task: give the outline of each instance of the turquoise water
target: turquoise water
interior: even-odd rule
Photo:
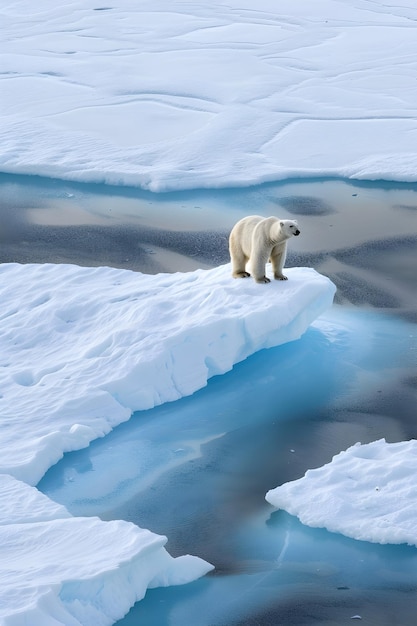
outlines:
[[[192,553],[211,561],[216,568],[211,575],[184,587],[151,590],[119,625],[197,626],[346,624],[359,615],[366,624],[415,624],[417,553],[414,547],[374,545],[301,525],[295,518],[275,510],[263,499],[268,489],[303,475],[307,469],[321,465],[357,441],[364,443],[384,437],[388,442],[416,438],[416,326],[417,316],[415,254],[417,239],[417,198],[415,186],[324,181],[293,181],[247,189],[206,191],[156,195],[132,189],[64,183],[37,178],[0,176],[1,262],[74,262],[85,265],[111,265],[152,273],[210,267],[227,261],[227,235],[235,220],[255,212],[299,219],[302,235],[289,246],[288,265],[309,265],[331,277],[338,287],[337,306],[298,341],[254,355],[189,398],[140,413],[85,450],[66,455],[43,479],[38,487],[77,515],[100,515],[103,519],[124,518],[169,537],[167,548],[172,555]]]
[[[416,437],[415,410],[416,391],[409,379],[417,348],[416,326],[397,319],[338,307],[298,341],[257,354],[235,367],[231,373],[212,379],[206,388],[188,398],[138,414],[87,449],[68,455],[41,480],[39,488],[77,515],[97,514],[104,519],[123,518],[169,537],[167,548],[173,556],[192,552],[215,564],[215,573],[186,587],[152,590],[119,624],[173,625],[280,624],[327,623],[330,618],[339,625],[359,612],[370,624],[413,623],[388,619],[381,607],[400,603],[401,614],[413,616],[417,578],[417,549],[405,546],[378,546],[301,525],[295,518],[273,509],[263,498],[268,489],[303,475],[307,469],[329,462],[334,454],[361,440],[362,444],[383,437],[390,442]]]

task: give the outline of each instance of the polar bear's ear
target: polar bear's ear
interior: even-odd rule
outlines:
[[[283,227],[284,227],[284,222],[282,221],[280,221],[280,226]]]

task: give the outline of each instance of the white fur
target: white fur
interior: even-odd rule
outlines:
[[[232,229],[229,240],[229,247],[232,265],[232,274],[234,278],[252,276],[256,282],[269,284],[270,280],[265,276],[265,264],[270,260],[272,264],[275,280],[287,280],[282,271],[285,263],[287,248],[287,241],[291,236],[301,234],[296,220],[282,220],[273,216],[265,218],[260,216],[249,216],[240,220]],[[246,270],[246,266],[249,262],[250,275]]]

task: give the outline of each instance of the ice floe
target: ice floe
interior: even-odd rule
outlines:
[[[0,372],[0,390],[3,406],[3,427],[0,434],[2,453],[0,469],[34,486],[65,451],[80,449],[129,418],[133,411],[146,409],[188,395],[205,386],[211,376],[224,373],[254,352],[299,338],[312,322],[331,305],[335,289],[330,280],[309,268],[291,268],[287,270],[289,281],[260,285],[251,280],[233,280],[229,265],[187,273],[148,275],[110,268],[83,268],[71,265],[31,265],[3,264],[0,268],[2,366]]]
[[[284,484],[267,492],[266,499],[275,506],[297,516],[303,524],[314,527],[322,527],[334,532],[338,532],[355,539],[385,544],[390,543],[394,544],[405,543],[417,546],[417,531],[415,522],[417,513],[417,489],[415,483],[415,477],[417,469],[417,440],[389,443],[382,439],[365,445],[359,443],[336,455],[330,463],[316,469],[308,470],[304,477]]]
[[[105,522],[96,517],[72,517],[65,508],[51,501],[36,489],[5,474],[0,474],[0,542],[1,548],[0,571],[0,624],[18,626],[26,624],[74,626],[84,624],[107,626],[121,618],[135,602],[143,598],[148,588],[186,583],[207,573],[213,567],[201,559],[187,555],[173,559],[164,548],[167,538],[121,520]]]
[[[414,85],[417,68],[416,5],[409,0],[342,2],[338,0],[283,0],[278,4],[270,0],[206,2],[142,1],[138,6],[124,0],[102,6],[93,0],[75,0],[69,4],[43,0],[41,7],[30,0],[21,0],[2,7],[2,86],[0,171],[140,186],[156,191],[188,188],[245,185],[297,176],[340,176],[362,179],[417,180],[417,160],[414,137],[417,126],[417,108]]]

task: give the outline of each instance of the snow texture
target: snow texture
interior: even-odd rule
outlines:
[[[138,186],[156,191],[202,187],[240,186],[291,177],[338,176],[362,179],[417,180],[415,76],[417,72],[416,6],[414,0],[316,0],[257,0],[220,0],[216,2],[147,0],[136,3],[126,0],[101,5],[95,0],[74,0],[69,2],[18,0],[2,5],[0,138],[1,144],[0,171]]]
[[[416,516],[417,488],[415,484],[415,477],[417,470],[417,441],[413,440],[395,443],[387,443],[382,439],[365,445],[357,444],[335,456],[331,462],[317,469],[308,470],[304,477],[282,485],[268,492],[266,498],[272,505],[298,517],[302,523],[312,527],[320,527],[360,540],[384,544],[395,544],[406,543],[417,547],[416,530]]]

